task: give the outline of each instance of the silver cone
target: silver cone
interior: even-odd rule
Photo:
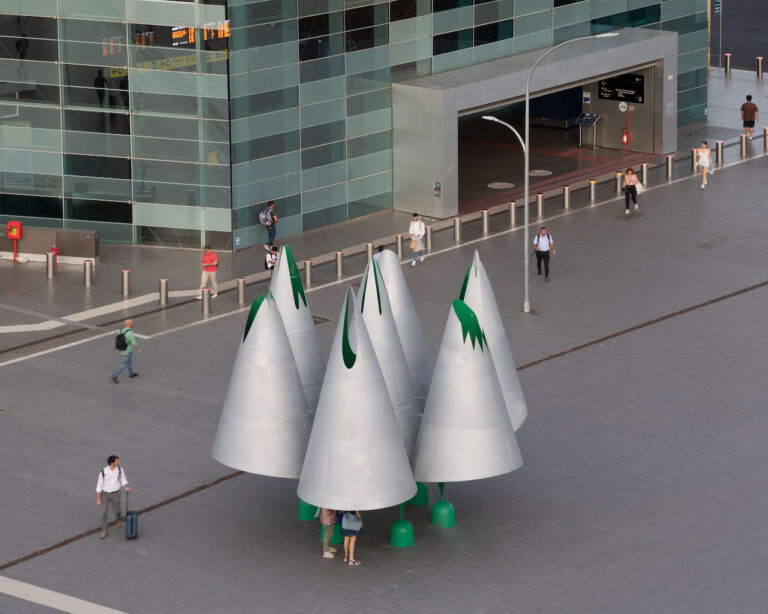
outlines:
[[[484,333],[474,312],[463,301],[455,300],[450,309],[416,445],[414,471],[417,480],[427,482],[465,481],[490,477],[513,471],[522,465],[522,460]]]
[[[412,456],[420,421],[419,406],[413,392],[412,383],[406,360],[398,337],[386,288],[375,260],[371,259],[368,263],[364,272],[358,297],[363,319],[379,363],[400,430],[406,452],[410,458]]]
[[[280,311],[306,397],[308,409],[313,412],[316,406],[325,369],[325,362],[321,351],[312,316],[306,297],[300,275],[289,246],[283,246],[273,272],[269,290],[275,300]]]
[[[389,507],[406,501],[416,493],[416,487],[383,377],[364,323],[349,304],[355,298],[350,289],[341,310],[297,491],[299,498],[313,505],[342,510],[362,510]]]
[[[504,329],[494,292],[491,283],[476,249],[472,263],[467,271],[459,298],[465,302],[476,314],[483,328],[499,380],[509,416],[515,431],[524,423],[528,413],[527,407],[506,333]]]
[[[414,393],[422,408],[424,404],[430,387],[433,370],[432,364],[401,266],[396,254],[390,250],[383,250],[379,258],[378,265],[388,293],[395,323],[399,337],[412,379]]]
[[[213,447],[212,456],[224,465],[252,473],[285,478],[299,478],[309,436],[311,421],[306,405],[305,397],[282,320],[273,299],[260,296],[255,300],[248,318],[243,339],[239,347]]]

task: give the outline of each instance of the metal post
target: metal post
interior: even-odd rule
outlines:
[[[514,228],[516,224],[516,201],[512,201],[507,205],[509,206],[510,222],[510,228]]]
[[[723,165],[724,143],[721,139],[716,142],[715,156],[715,160],[718,166]]]
[[[537,216],[539,219],[543,217],[543,194],[541,193],[537,193],[536,196],[536,206]]]
[[[396,249],[398,260],[403,260],[403,236],[404,235],[400,234],[395,235],[396,241]]]
[[[764,127],[763,130],[764,148],[764,152],[768,154],[768,127]]]
[[[238,305],[245,305],[245,292],[246,280],[243,278],[237,278],[237,297]]]
[[[571,189],[570,186],[563,186],[563,208],[565,209],[569,209],[570,207],[570,193]]]
[[[210,314],[211,292],[211,288],[205,286],[202,290],[202,313],[204,317],[208,317]]]
[[[484,208],[481,212],[482,216],[482,228],[483,236],[487,236],[489,233],[489,210]]]
[[[123,297],[128,297],[130,294],[130,278],[131,270],[122,270],[122,293]]]
[[[55,254],[52,252],[47,252],[46,255],[46,276],[49,280],[55,276]]]
[[[726,53],[725,55],[724,53],[725,65],[725,72],[726,74],[730,74],[731,70],[731,64],[732,54],[730,53]]]
[[[459,244],[461,240],[461,218],[457,217],[453,219],[454,233],[454,243]]]
[[[304,284],[307,289],[311,286],[311,282],[312,262],[311,260],[304,260]]]
[[[615,190],[617,194],[622,193],[623,183],[623,172],[619,171],[615,171]]]
[[[697,149],[693,148],[691,148],[691,170],[693,174],[696,174],[697,170]]]
[[[373,252],[374,244],[372,243],[366,243],[366,260],[369,261],[373,258]]]
[[[747,136],[746,134],[741,134],[740,137],[740,156],[742,160],[746,158]]]
[[[648,163],[641,163],[641,182],[643,186],[647,187],[648,179]]]
[[[763,73],[763,57],[757,57],[756,60],[756,65],[757,77],[758,79],[762,79]]]
[[[88,288],[92,287],[93,267],[94,262],[91,260],[85,260],[83,263],[84,286]]]
[[[162,278],[159,281],[159,302],[160,306],[166,306],[168,303],[168,279]]]
[[[425,226],[426,232],[425,236],[426,240],[426,249],[429,254],[432,250],[432,242],[433,226]]]
[[[342,251],[335,252],[336,268],[336,273],[337,279],[341,279],[343,275],[343,264],[344,252]]]
[[[589,197],[590,203],[594,204],[596,201],[596,197],[597,179],[592,179],[588,181],[589,189]]]
[[[666,155],[666,178],[671,181],[673,174],[673,163],[674,155]]]

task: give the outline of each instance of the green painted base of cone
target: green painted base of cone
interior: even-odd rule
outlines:
[[[431,524],[436,527],[443,528],[452,528],[455,524],[455,511],[453,505],[449,502],[443,499],[435,503],[431,511]]]
[[[427,506],[429,503],[429,492],[427,487],[425,483],[421,482],[417,482],[417,492],[410,500],[406,502],[406,505],[410,507],[418,507]]]
[[[392,524],[390,531],[390,544],[395,547],[404,548],[413,546],[415,541],[413,525],[405,519],[399,519]]]
[[[315,520],[315,515],[317,511],[317,507],[309,504],[300,499],[298,507],[298,519],[302,521],[308,521]]]
[[[332,526],[334,526],[333,532],[331,538],[331,545],[343,544],[344,538],[341,532],[341,527],[338,523]],[[326,526],[321,524],[321,543],[323,540]]]

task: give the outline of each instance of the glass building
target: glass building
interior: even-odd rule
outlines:
[[[239,249],[263,242],[266,234],[257,219],[267,200],[275,200],[283,236],[392,208],[392,83],[547,47],[569,39],[627,27],[660,29],[679,33],[678,118],[680,126],[707,119],[707,0],[89,0],[0,0],[0,221],[20,219],[31,225],[99,229],[102,241],[192,247],[208,243],[219,249]]]

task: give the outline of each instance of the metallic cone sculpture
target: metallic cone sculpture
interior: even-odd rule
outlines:
[[[325,369],[325,362],[321,350],[297,265],[288,246],[284,246],[281,250],[277,263],[274,269],[269,289],[279,309],[304,390],[308,408],[311,413],[316,407]]]
[[[399,427],[406,452],[411,459],[420,422],[419,406],[413,393],[412,383],[407,364],[397,333],[388,296],[376,262],[373,258],[368,263],[364,272],[359,293],[359,299],[362,316],[380,366]]]
[[[401,265],[395,253],[390,250],[383,250],[379,259],[378,265],[387,290],[397,331],[412,379],[414,393],[420,406],[423,407],[429,390],[433,371],[432,364],[407,285],[403,274]]]
[[[473,261],[466,274],[459,298],[463,301],[474,311],[482,325],[499,381],[508,413],[515,431],[522,425],[528,415],[527,407],[506,334],[502,322],[495,296],[488,276],[481,261],[477,250],[475,250]]]
[[[310,431],[311,421],[301,384],[283,323],[274,300],[262,295],[255,299],[248,317],[242,341],[237,354],[212,453],[215,459],[225,465],[251,473],[284,478],[299,478]],[[269,373],[268,385],[265,385],[264,373]]]
[[[404,502],[416,493],[416,487],[383,377],[363,320],[357,315],[352,292],[348,290],[332,347],[297,491],[300,499],[317,506],[340,510],[363,510],[384,508]]]
[[[522,465],[522,460],[484,333],[476,315],[463,301],[455,300],[450,309],[425,410],[423,416],[415,451],[414,474],[418,481],[440,482],[472,480],[495,476],[515,470]]]

